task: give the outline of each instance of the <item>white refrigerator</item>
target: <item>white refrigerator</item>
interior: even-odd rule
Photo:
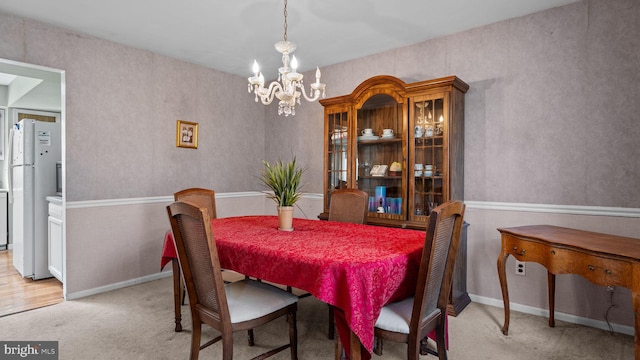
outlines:
[[[12,126],[10,133],[10,144],[9,199],[12,216],[12,225],[10,235],[13,252],[13,265],[23,277],[30,277],[35,280],[47,278],[52,276],[48,269],[48,236],[47,231],[48,203],[45,197],[56,194],[56,162],[61,160],[61,128],[59,122],[46,122],[29,119],[23,119]]]

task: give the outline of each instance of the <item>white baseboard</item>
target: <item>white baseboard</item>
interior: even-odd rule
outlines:
[[[73,300],[85,297],[102,293],[126,287],[160,279],[167,277],[172,276],[172,271],[164,271],[161,272],[134,279],[131,279],[126,281],[115,283],[100,287],[73,293],[67,293],[64,300]]]
[[[610,329],[608,324],[604,321],[581,317],[556,311],[554,319],[570,323],[582,325],[609,331]],[[510,305],[510,310],[548,318],[549,316],[549,310],[519,304],[511,302]],[[502,300],[469,294],[471,301],[500,308],[504,308],[504,304]],[[610,325],[614,332],[634,336],[634,327],[611,323]]]
[[[116,290],[122,288],[168,277],[173,275],[171,271],[164,271],[139,278],[74,293],[66,295],[65,300],[73,300],[110,291]],[[566,322],[606,330],[610,330],[609,325],[604,321],[581,317],[556,311],[555,314],[555,319]],[[515,303],[510,303],[511,310],[542,317],[549,318],[549,310]],[[504,308],[502,300],[471,294],[469,294],[471,300],[477,303],[496,307],[500,308]],[[634,327],[611,323],[611,327],[614,332],[634,336]]]

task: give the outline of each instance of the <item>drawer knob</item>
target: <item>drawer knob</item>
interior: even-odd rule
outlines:
[[[588,265],[588,269],[592,271],[596,270],[595,269],[595,267],[591,265]]]
[[[611,275],[612,271],[611,273],[611,270],[605,269],[605,273],[608,275]]]
[[[554,255],[556,254],[555,250],[551,250],[551,254]]]

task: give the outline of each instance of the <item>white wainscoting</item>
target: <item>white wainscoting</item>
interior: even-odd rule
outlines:
[[[164,236],[169,227],[166,208],[173,200],[173,196],[103,200],[66,202],[66,268],[65,299],[72,299],[86,296],[155,279],[166,275],[160,272],[160,259]],[[275,203],[262,192],[250,192],[216,193],[216,209],[219,217],[249,215],[276,214]],[[317,219],[317,215],[322,212],[322,195],[305,194],[298,203],[293,215],[302,218]]]
[[[144,198],[67,202],[67,288],[66,299],[74,299],[169,276],[170,268],[160,272],[159,264],[164,235],[169,227],[165,207],[173,201],[173,196]],[[473,301],[495,306],[503,306],[496,266],[496,262],[500,249],[500,237],[497,228],[533,224],[550,224],[638,238],[640,231],[640,209],[600,207],[467,201],[465,220],[470,224],[468,231],[467,288]],[[609,304],[610,294],[576,275],[560,275],[558,279],[556,306],[558,320],[603,328],[608,326],[603,316]],[[507,271],[512,310],[544,316],[548,316],[546,292],[546,270],[541,266],[533,263],[527,265],[527,276],[521,277]],[[262,192],[216,193],[218,217],[246,215],[275,214],[275,204]],[[613,299],[617,307],[611,311],[609,321],[616,332],[633,333],[630,291],[623,288],[615,291]],[[319,194],[304,194],[296,209],[296,217],[316,219],[323,207],[323,196]],[[507,263],[508,269],[514,267],[512,258]]]

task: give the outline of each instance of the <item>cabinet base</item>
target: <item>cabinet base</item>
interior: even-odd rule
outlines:
[[[466,293],[461,294],[458,298],[454,299],[447,306],[447,312],[449,316],[451,316],[456,317],[470,302],[471,304],[471,300],[468,294],[469,293],[464,292]]]

